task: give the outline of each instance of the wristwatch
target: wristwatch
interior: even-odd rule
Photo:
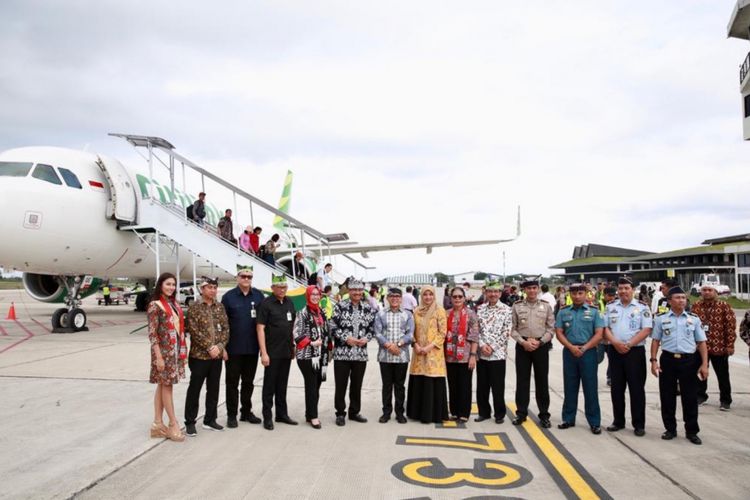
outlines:
[[[471,351],[470,356],[476,356],[477,354],[478,353],[472,352]]]

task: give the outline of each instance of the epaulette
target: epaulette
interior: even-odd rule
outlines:
[[[563,306],[560,310],[567,309],[567,308],[571,308],[573,306],[571,305],[567,305]]]
[[[670,311],[666,311],[662,312],[657,312],[656,316],[661,316],[666,314]]]
[[[649,305],[647,302],[639,300],[638,302],[642,305],[648,307],[650,307],[650,303]]]
[[[609,305],[614,303],[617,299],[614,299],[608,302],[606,302],[606,305]]]
[[[686,311],[689,316],[699,317],[698,315],[692,312],[688,311]]]

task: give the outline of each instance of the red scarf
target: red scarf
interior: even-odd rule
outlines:
[[[167,316],[167,321],[168,325],[171,329],[175,329],[173,318],[173,314],[175,309],[179,318],[180,353],[180,359],[186,359],[187,355],[186,348],[186,344],[184,332],[184,317],[182,309],[177,304],[173,309],[169,302],[174,303],[173,299],[168,300],[162,295],[160,298],[160,302],[164,309]]]
[[[459,361],[463,360],[465,348],[468,319],[468,312],[466,307],[462,307],[459,313],[460,314],[459,318],[458,331],[454,332],[455,309],[452,308],[448,316],[448,326],[445,345],[446,353],[449,356],[455,356]],[[456,337],[455,343],[452,338]]]

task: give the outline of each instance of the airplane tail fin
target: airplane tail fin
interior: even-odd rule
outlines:
[[[284,185],[279,203],[278,210],[289,215],[291,194],[292,189],[293,173],[290,169],[288,171],[284,181]],[[276,229],[284,230],[288,229],[288,222],[280,216],[274,216],[273,225]]]

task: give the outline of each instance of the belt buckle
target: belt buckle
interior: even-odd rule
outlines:
[[[674,353],[674,358],[678,359],[682,358],[682,354],[680,353]]]

